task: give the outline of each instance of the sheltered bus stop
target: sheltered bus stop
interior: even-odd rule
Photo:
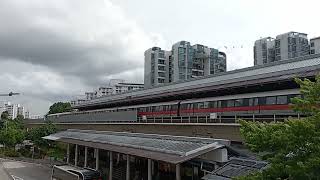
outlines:
[[[45,139],[67,143],[66,163],[81,167],[87,167],[99,170],[101,172],[104,179],[112,180],[157,180],[161,179],[172,180],[199,180],[209,172],[219,167],[224,163],[228,161],[228,153],[226,146],[230,146],[230,141],[226,140],[194,137],[190,137],[150,134],[102,131],[81,130],[70,129],[65,131],[60,132],[44,137]],[[201,162],[209,162],[214,167],[207,167],[211,170],[205,170],[205,165]]]

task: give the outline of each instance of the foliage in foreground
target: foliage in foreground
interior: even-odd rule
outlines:
[[[1,116],[2,117],[1,121],[2,121],[0,129],[0,144],[2,144],[7,147],[12,148],[14,148],[16,144],[22,143],[22,142],[25,138],[25,132],[23,126],[23,116],[19,116],[13,120],[8,118],[8,117],[5,111]]]
[[[301,120],[294,119],[290,119],[284,122],[272,123],[246,122],[241,120],[241,133],[245,140],[246,145],[253,151],[259,153],[263,159],[270,163],[269,167],[262,171],[239,179],[250,179],[254,180],[259,179],[266,179],[270,180],[277,179],[319,179],[320,175],[320,76],[317,76],[315,81],[313,82],[307,79],[303,80],[296,79],[296,82],[300,85],[303,98],[293,98],[294,105],[293,106],[294,110],[307,114],[309,116]]]

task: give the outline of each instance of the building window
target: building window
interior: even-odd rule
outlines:
[[[310,52],[310,54],[315,54],[315,50],[313,48]]]
[[[158,81],[158,83],[164,83],[166,81],[163,79],[159,78]]]
[[[314,42],[311,42],[310,46],[313,47],[314,47]]]
[[[164,52],[159,52],[158,56],[159,54],[159,58],[165,58],[165,56]]]
[[[158,66],[158,70],[163,71],[165,71],[165,66]]]
[[[186,51],[186,49],[184,48],[179,47],[178,52],[180,54],[187,52]]]
[[[165,73],[163,72],[158,72],[158,76],[161,77],[165,77]]]
[[[158,64],[162,64],[165,65],[165,60],[159,59],[158,60]]]

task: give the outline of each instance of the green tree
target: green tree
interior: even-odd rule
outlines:
[[[14,120],[13,118],[13,122],[16,123],[17,127],[20,129],[24,129],[24,121],[23,123],[24,119],[24,116],[22,115],[18,115]]]
[[[47,140],[42,138],[42,137],[47,136],[51,134],[56,133],[58,129],[57,128],[55,125],[50,122],[47,122],[46,124],[33,129],[29,130],[27,137],[27,139],[32,141],[40,150],[40,153],[43,155],[47,155],[48,152],[53,151],[50,149],[55,149],[56,144],[52,141]]]
[[[48,114],[53,114],[58,113],[67,112],[71,111],[71,104],[68,102],[57,102],[50,106]]]
[[[5,112],[2,112],[1,116],[1,120],[8,120],[9,119],[9,115],[8,111],[3,111]]]
[[[5,121],[9,119],[9,113],[7,111],[3,111],[5,112],[2,112],[0,122],[0,128],[1,130],[4,126]]]
[[[18,123],[12,120],[6,120],[5,119],[4,126],[0,131],[0,143],[6,145],[6,147],[14,148],[15,146],[16,145],[23,142],[25,135],[24,131]]]
[[[256,173],[246,177],[238,178],[241,179],[266,179],[270,180],[277,179],[319,179],[320,175],[320,113],[319,109],[320,105],[320,76],[316,76],[315,81],[307,79],[301,80],[296,78],[296,82],[300,85],[303,98],[294,98],[293,101],[294,102],[293,109],[299,112],[305,113],[308,117],[299,120],[295,119],[289,119],[284,122],[270,123],[251,122],[241,121],[241,133],[244,138],[246,144],[251,150],[260,154],[262,158],[270,163],[270,166],[261,172]]]

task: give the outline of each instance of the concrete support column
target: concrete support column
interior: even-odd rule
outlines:
[[[94,169],[98,170],[99,168],[99,149],[95,149],[96,155],[95,159],[96,157],[96,167],[95,165],[96,168]]]
[[[150,159],[148,159],[148,180],[152,180],[152,160]]]
[[[67,147],[67,164],[69,164],[70,160],[70,145],[68,142]]]
[[[75,148],[75,166],[77,166],[78,162],[78,146],[76,143]]]
[[[176,164],[176,180],[181,180],[180,167],[181,169],[180,165],[181,164]]]
[[[130,157],[128,154],[126,157],[126,180],[130,180]]]
[[[113,171],[113,154],[114,153],[110,152],[110,155],[109,164],[110,162],[109,167],[110,165],[109,172],[109,180],[112,180],[113,173],[112,175]]]
[[[87,167],[88,151],[88,147],[85,147],[85,156],[84,163],[84,167]]]

